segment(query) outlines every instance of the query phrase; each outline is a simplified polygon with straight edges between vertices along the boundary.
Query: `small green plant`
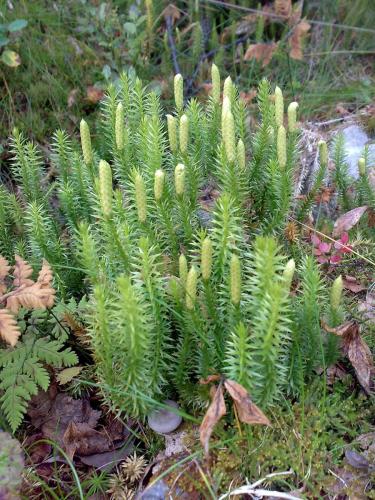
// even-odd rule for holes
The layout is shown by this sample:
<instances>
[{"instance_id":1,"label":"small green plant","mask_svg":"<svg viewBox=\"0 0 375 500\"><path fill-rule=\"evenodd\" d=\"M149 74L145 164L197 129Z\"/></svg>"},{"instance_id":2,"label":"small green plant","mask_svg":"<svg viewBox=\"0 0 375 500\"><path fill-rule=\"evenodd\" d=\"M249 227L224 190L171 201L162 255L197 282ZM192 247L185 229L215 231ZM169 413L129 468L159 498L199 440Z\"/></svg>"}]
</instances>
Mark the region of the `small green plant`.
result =
<instances>
[{"instance_id":1,"label":"small green plant","mask_svg":"<svg viewBox=\"0 0 375 500\"><path fill-rule=\"evenodd\" d=\"M52 287L52 273L48 263L44 262L36 281L30 278L34 271L29 264L17 255L12 272L7 260L0 256L0 303L4 306L0 310L0 338L10 347L1 347L0 352L0 372L1 376L0 391L1 409L14 432L21 423L23 416L27 409L27 404L31 397L37 393L39 389L48 390L50 378L46 365L57 367L74 365L78 361L75 353L68 348L62 349L66 338L55 329L56 338L52 338L47 328L48 335L42 328L46 318L40 317L39 310L51 308L54 302L55 291ZM33 311L30 316L26 311Z\"/></svg>"},{"instance_id":2,"label":"small green plant","mask_svg":"<svg viewBox=\"0 0 375 500\"><path fill-rule=\"evenodd\" d=\"M93 142L88 124L82 119L80 148L61 130L54 135L52 159L56 176L54 184L43 183L43 167L34 145L26 142L16 130L14 137L14 172L21 188L17 200L4 190L3 212L10 215L1 230L9 236L8 253L24 241L24 251L32 262L47 258L53 269L59 292L64 295L85 288L91 297L90 311L87 315L91 348L101 389L108 405L134 416L144 417L157 402L175 394L189 404L205 405L208 397L207 390L198 385L199 379L219 373L239 381L262 407L272 404L285 391L301 394L304 384L314 376L316 366L324 366L327 346L320 325L325 286L314 260L308 259L297 267L303 281L302 292L290 295L296 263L287 259L280 243L291 212L308 213L314 201L314 195L292 204L299 134L296 117L297 103L288 107L288 127L284 127L284 98L281 90L276 87L274 100L268 81L261 81L258 93L260 123L251 135L248 129L246 107L230 77L225 80L220 102L221 79L217 67L212 66L213 88L207 103L203 104L194 99L184 103L184 79L177 74L174 81L175 107L164 120L159 97L142 86L140 80L123 75L117 88L110 86L102 108L99 141ZM203 202L204 192L217 192L209 208ZM52 209L51 196L59 199L58 211ZM26 214L17 219L11 213L21 213L24 206Z\"/></svg>"}]
</instances>

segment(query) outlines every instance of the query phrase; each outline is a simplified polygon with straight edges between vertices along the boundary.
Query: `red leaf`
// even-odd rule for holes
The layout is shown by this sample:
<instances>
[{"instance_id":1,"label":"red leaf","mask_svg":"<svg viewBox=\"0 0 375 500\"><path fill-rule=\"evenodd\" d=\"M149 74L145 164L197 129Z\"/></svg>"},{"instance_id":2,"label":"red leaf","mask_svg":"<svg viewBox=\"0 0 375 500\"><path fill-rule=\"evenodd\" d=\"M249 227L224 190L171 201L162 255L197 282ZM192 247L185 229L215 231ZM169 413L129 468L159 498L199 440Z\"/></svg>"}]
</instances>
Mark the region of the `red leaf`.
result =
<instances>
[{"instance_id":1,"label":"red leaf","mask_svg":"<svg viewBox=\"0 0 375 500\"><path fill-rule=\"evenodd\" d=\"M318 262L321 264L323 264L328 263L329 259L326 257L322 255L321 255L317 257Z\"/></svg>"},{"instance_id":2,"label":"red leaf","mask_svg":"<svg viewBox=\"0 0 375 500\"><path fill-rule=\"evenodd\" d=\"M330 252L331 248L331 244L325 243L327 242L323 242L319 244L319 250L324 253L326 253Z\"/></svg>"},{"instance_id":3,"label":"red leaf","mask_svg":"<svg viewBox=\"0 0 375 500\"><path fill-rule=\"evenodd\" d=\"M206 413L200 426L200 440L205 452L207 456L209 452L209 440L215 426L220 420L222 416L226 414L226 408L223 393L223 389L221 383L217 388L213 396L212 401Z\"/></svg>"},{"instance_id":4,"label":"red leaf","mask_svg":"<svg viewBox=\"0 0 375 500\"><path fill-rule=\"evenodd\" d=\"M333 237L337 237L340 235L345 236L341 233L348 231L357 224L360 219L366 211L368 207L363 205L362 207L358 207L344 214L337 219L334 225L333 232Z\"/></svg>"},{"instance_id":5,"label":"red leaf","mask_svg":"<svg viewBox=\"0 0 375 500\"><path fill-rule=\"evenodd\" d=\"M339 254L334 254L336 255L332 255L330 259L330 263L333 264L337 264L341 262L342 258Z\"/></svg>"},{"instance_id":6,"label":"red leaf","mask_svg":"<svg viewBox=\"0 0 375 500\"><path fill-rule=\"evenodd\" d=\"M235 406L237 410L238 416L241 421L245 423L271 426L271 423L261 410L253 403L248 393L245 388L236 382L232 380L227 379L224 383L225 387L230 395L234 401Z\"/></svg>"},{"instance_id":7,"label":"red leaf","mask_svg":"<svg viewBox=\"0 0 375 500\"><path fill-rule=\"evenodd\" d=\"M320 246L318 245L322 242L321 241L317 235L313 233L312 235L311 233L311 240L314 246Z\"/></svg>"},{"instance_id":8,"label":"red leaf","mask_svg":"<svg viewBox=\"0 0 375 500\"><path fill-rule=\"evenodd\" d=\"M342 233L340 240L341 243L345 245L349 242L349 234L347 232L343 232L345 233Z\"/></svg>"}]
</instances>

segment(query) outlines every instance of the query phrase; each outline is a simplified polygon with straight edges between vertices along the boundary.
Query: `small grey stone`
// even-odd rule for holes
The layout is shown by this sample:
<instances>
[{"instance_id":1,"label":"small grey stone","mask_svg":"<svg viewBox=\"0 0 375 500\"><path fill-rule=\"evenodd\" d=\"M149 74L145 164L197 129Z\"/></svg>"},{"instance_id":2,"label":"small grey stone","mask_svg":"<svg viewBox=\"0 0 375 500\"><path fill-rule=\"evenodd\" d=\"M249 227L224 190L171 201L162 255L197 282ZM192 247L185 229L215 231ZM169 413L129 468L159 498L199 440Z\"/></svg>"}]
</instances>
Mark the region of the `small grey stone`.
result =
<instances>
[{"instance_id":1,"label":"small grey stone","mask_svg":"<svg viewBox=\"0 0 375 500\"><path fill-rule=\"evenodd\" d=\"M174 431L182 422L182 418L179 414L172 410L172 411L165 407L154 411L148 416L148 423L151 429L158 433L162 434L166 434ZM166 405L177 410L180 409L178 405L175 401L167 400L163 403Z\"/></svg>"},{"instance_id":2,"label":"small grey stone","mask_svg":"<svg viewBox=\"0 0 375 500\"><path fill-rule=\"evenodd\" d=\"M168 498L167 493L169 491L169 487L163 480L159 480L151 486L145 489L137 498L137 500L163 500Z\"/></svg>"}]
</instances>

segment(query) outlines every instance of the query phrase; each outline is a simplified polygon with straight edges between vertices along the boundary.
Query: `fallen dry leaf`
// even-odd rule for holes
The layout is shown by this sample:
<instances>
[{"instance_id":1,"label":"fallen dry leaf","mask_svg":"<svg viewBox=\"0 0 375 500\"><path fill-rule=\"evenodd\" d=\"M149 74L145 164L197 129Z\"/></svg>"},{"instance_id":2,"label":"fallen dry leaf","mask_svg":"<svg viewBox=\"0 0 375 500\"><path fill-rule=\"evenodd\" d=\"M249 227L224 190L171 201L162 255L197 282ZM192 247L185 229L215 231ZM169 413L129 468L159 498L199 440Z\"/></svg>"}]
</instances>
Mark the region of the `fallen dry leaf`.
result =
<instances>
[{"instance_id":1,"label":"fallen dry leaf","mask_svg":"<svg viewBox=\"0 0 375 500\"><path fill-rule=\"evenodd\" d=\"M109 472L132 453L134 449L134 445L131 441L121 448L115 450L102 453L98 453L86 456L79 457L81 461L85 464L105 472Z\"/></svg>"},{"instance_id":2,"label":"fallen dry leaf","mask_svg":"<svg viewBox=\"0 0 375 500\"><path fill-rule=\"evenodd\" d=\"M274 54L278 47L278 45L274 42L269 43L263 43L251 44L247 49L244 55L244 60L246 61L254 59L262 63L262 67L267 66L270 62Z\"/></svg>"},{"instance_id":3,"label":"fallen dry leaf","mask_svg":"<svg viewBox=\"0 0 375 500\"><path fill-rule=\"evenodd\" d=\"M343 105L339 104L337 104L336 107L336 113L337 113L342 116L345 116L349 114L349 112Z\"/></svg>"},{"instance_id":4,"label":"fallen dry leaf","mask_svg":"<svg viewBox=\"0 0 375 500\"><path fill-rule=\"evenodd\" d=\"M274 5L275 13L280 16L284 17L285 19L289 18L292 12L292 4L291 0L275 0Z\"/></svg>"},{"instance_id":5,"label":"fallen dry leaf","mask_svg":"<svg viewBox=\"0 0 375 500\"><path fill-rule=\"evenodd\" d=\"M200 440L205 452L207 456L209 452L209 440L215 426L226 413L226 408L223 393L223 388L221 383L217 388L213 396L212 401L206 413L200 426Z\"/></svg>"},{"instance_id":6,"label":"fallen dry leaf","mask_svg":"<svg viewBox=\"0 0 375 500\"><path fill-rule=\"evenodd\" d=\"M221 379L221 375L215 374L209 376L204 379L200 379L199 383L203 385L205 385L210 384L210 383L219 381Z\"/></svg>"},{"instance_id":7,"label":"fallen dry leaf","mask_svg":"<svg viewBox=\"0 0 375 500\"><path fill-rule=\"evenodd\" d=\"M98 431L86 422L75 422L71 420L62 438L65 451L71 459L72 459L76 452L84 456L95 454L102 450L108 450L109 444L108 436L104 433Z\"/></svg>"},{"instance_id":8,"label":"fallen dry leaf","mask_svg":"<svg viewBox=\"0 0 375 500\"><path fill-rule=\"evenodd\" d=\"M104 96L104 91L101 89L94 86L88 86L86 90L86 97L87 101L93 104L95 104L99 102Z\"/></svg>"},{"instance_id":9,"label":"fallen dry leaf","mask_svg":"<svg viewBox=\"0 0 375 500\"><path fill-rule=\"evenodd\" d=\"M342 337L342 345L344 353L347 355L355 371L358 380L364 390L368 395L373 391L374 377L374 365L371 352L368 346L361 336L359 330L359 324L354 321L348 321L343 324L335 328L331 328L323 322L322 323L324 329L328 332Z\"/></svg>"},{"instance_id":10,"label":"fallen dry leaf","mask_svg":"<svg viewBox=\"0 0 375 500\"><path fill-rule=\"evenodd\" d=\"M255 89L253 89L248 92L240 92L240 98L247 104L251 103L253 101L257 94L257 90Z\"/></svg>"},{"instance_id":11,"label":"fallen dry leaf","mask_svg":"<svg viewBox=\"0 0 375 500\"><path fill-rule=\"evenodd\" d=\"M332 196L334 192L334 188L329 187L325 187L320 190L320 191L315 197L315 201L318 203L328 203L331 199Z\"/></svg>"},{"instance_id":12,"label":"fallen dry leaf","mask_svg":"<svg viewBox=\"0 0 375 500\"><path fill-rule=\"evenodd\" d=\"M31 400L28 411L32 424L42 432L43 436L56 442L65 449L70 457L74 455L90 455L110 451L123 445L124 441L129 434L125 427L118 421L110 421L110 415L106 416L105 423L97 428L101 412L93 409L88 400L80 399L76 400L63 393L56 394L56 389L45 392L41 392Z\"/></svg>"},{"instance_id":13,"label":"fallen dry leaf","mask_svg":"<svg viewBox=\"0 0 375 500\"><path fill-rule=\"evenodd\" d=\"M342 368L338 365L336 364L327 368L327 385L331 386L334 384L336 380L342 380L347 376L347 372Z\"/></svg>"},{"instance_id":14,"label":"fallen dry leaf","mask_svg":"<svg viewBox=\"0 0 375 500\"><path fill-rule=\"evenodd\" d=\"M69 109L70 108L75 104L76 104L77 98L79 91L78 89L72 89L69 94L67 100L67 104Z\"/></svg>"},{"instance_id":15,"label":"fallen dry leaf","mask_svg":"<svg viewBox=\"0 0 375 500\"><path fill-rule=\"evenodd\" d=\"M357 324L358 332L355 336L354 335L348 343L348 357L351 363L354 368L359 382L367 394L371 393L373 389L374 379L374 366L371 352L368 346L359 333L359 327Z\"/></svg>"},{"instance_id":16,"label":"fallen dry leaf","mask_svg":"<svg viewBox=\"0 0 375 500\"><path fill-rule=\"evenodd\" d=\"M253 403L248 393L244 387L238 383L232 380L227 379L224 383L226 389L234 401L237 411L239 419L243 422L249 424L257 424L271 426L271 423L261 410Z\"/></svg>"},{"instance_id":17,"label":"fallen dry leaf","mask_svg":"<svg viewBox=\"0 0 375 500\"><path fill-rule=\"evenodd\" d=\"M368 207L363 205L362 207L358 207L354 209L347 212L338 218L334 224L333 233L333 237L338 237L344 232L348 231L355 226L366 211Z\"/></svg>"},{"instance_id":18,"label":"fallen dry leaf","mask_svg":"<svg viewBox=\"0 0 375 500\"><path fill-rule=\"evenodd\" d=\"M177 6L173 4L169 4L162 12L161 15L165 18L166 18L170 17L172 20L172 24L174 24L179 18L180 20L181 15L180 11L177 7Z\"/></svg>"},{"instance_id":19,"label":"fallen dry leaf","mask_svg":"<svg viewBox=\"0 0 375 500\"><path fill-rule=\"evenodd\" d=\"M345 276L343 280L343 284L344 288L354 293L358 293L362 291L366 290L367 287L358 282L356 278L354 277L349 276Z\"/></svg>"},{"instance_id":20,"label":"fallen dry leaf","mask_svg":"<svg viewBox=\"0 0 375 500\"><path fill-rule=\"evenodd\" d=\"M306 35L310 29L310 25L307 21L301 20L294 28L290 37L289 43L290 45L290 54L289 52L291 58L297 60L303 60L303 42Z\"/></svg>"}]
</instances>

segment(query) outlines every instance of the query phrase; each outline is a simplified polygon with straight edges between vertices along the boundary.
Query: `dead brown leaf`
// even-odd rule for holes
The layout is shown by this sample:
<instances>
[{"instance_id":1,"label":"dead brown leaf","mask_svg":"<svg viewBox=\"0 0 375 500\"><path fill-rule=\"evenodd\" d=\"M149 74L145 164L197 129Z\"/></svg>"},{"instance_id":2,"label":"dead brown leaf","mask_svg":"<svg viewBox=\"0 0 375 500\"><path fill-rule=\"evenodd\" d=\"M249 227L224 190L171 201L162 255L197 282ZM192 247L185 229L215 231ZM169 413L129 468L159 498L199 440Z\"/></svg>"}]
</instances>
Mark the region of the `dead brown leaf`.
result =
<instances>
[{"instance_id":1,"label":"dead brown leaf","mask_svg":"<svg viewBox=\"0 0 375 500\"><path fill-rule=\"evenodd\" d=\"M371 208L369 208L368 213L368 225L370 228L374 228L375 226L375 210Z\"/></svg>"},{"instance_id":2,"label":"dead brown leaf","mask_svg":"<svg viewBox=\"0 0 375 500\"><path fill-rule=\"evenodd\" d=\"M317 195L316 194L315 201L318 203L328 203L330 200L334 192L334 188L328 187L323 187Z\"/></svg>"},{"instance_id":3,"label":"dead brown leaf","mask_svg":"<svg viewBox=\"0 0 375 500\"><path fill-rule=\"evenodd\" d=\"M347 375L346 371L341 367L339 365L335 364L327 368L327 385L332 386L336 380L343 380Z\"/></svg>"},{"instance_id":4,"label":"dead brown leaf","mask_svg":"<svg viewBox=\"0 0 375 500\"><path fill-rule=\"evenodd\" d=\"M200 379L199 383L203 385L205 385L210 384L210 383L219 381L221 378L221 376L217 374L216 374L208 376L204 379Z\"/></svg>"},{"instance_id":5,"label":"dead brown leaf","mask_svg":"<svg viewBox=\"0 0 375 500\"><path fill-rule=\"evenodd\" d=\"M172 25L173 24L178 20L180 19L181 15L180 11L177 6L173 4L170 4L163 10L161 15L165 18L170 17L172 21Z\"/></svg>"},{"instance_id":6,"label":"dead brown leaf","mask_svg":"<svg viewBox=\"0 0 375 500\"><path fill-rule=\"evenodd\" d=\"M223 388L221 383L217 388L212 399L212 401L206 413L200 426L200 440L205 452L207 456L209 452L209 440L215 426L226 413L226 408L223 393Z\"/></svg>"},{"instance_id":7,"label":"dead brown leaf","mask_svg":"<svg viewBox=\"0 0 375 500\"><path fill-rule=\"evenodd\" d=\"M104 96L104 91L101 89L97 87L93 86L88 86L86 90L86 97L87 101L93 104L95 104L99 102Z\"/></svg>"},{"instance_id":8,"label":"dead brown leaf","mask_svg":"<svg viewBox=\"0 0 375 500\"><path fill-rule=\"evenodd\" d=\"M337 104L336 107L336 113L337 113L342 116L345 116L349 114L348 108L347 110L342 104Z\"/></svg>"},{"instance_id":9,"label":"dead brown leaf","mask_svg":"<svg viewBox=\"0 0 375 500\"><path fill-rule=\"evenodd\" d=\"M374 366L371 352L368 346L359 333L359 326L358 328L358 334L352 337L348 344L348 357L355 370L358 380L364 390L368 394L372 393L374 382Z\"/></svg>"},{"instance_id":10,"label":"dead brown leaf","mask_svg":"<svg viewBox=\"0 0 375 500\"><path fill-rule=\"evenodd\" d=\"M238 383L232 380L227 379L224 383L226 389L234 401L237 411L239 419L243 422L249 424L257 424L271 426L271 423L261 410L253 403L248 393L244 387Z\"/></svg>"},{"instance_id":11,"label":"dead brown leaf","mask_svg":"<svg viewBox=\"0 0 375 500\"><path fill-rule=\"evenodd\" d=\"M72 459L76 452L81 455L85 456L95 454L103 450L107 450L111 448L108 436L104 433L96 430L86 422L75 422L71 420L62 438L63 442L64 448L70 458Z\"/></svg>"},{"instance_id":12,"label":"dead brown leaf","mask_svg":"<svg viewBox=\"0 0 375 500\"><path fill-rule=\"evenodd\" d=\"M269 43L263 43L251 44L247 49L244 55L244 60L246 61L254 59L262 63L262 67L267 66L270 62L274 54L278 47L278 44L274 42Z\"/></svg>"},{"instance_id":13,"label":"dead brown leaf","mask_svg":"<svg viewBox=\"0 0 375 500\"><path fill-rule=\"evenodd\" d=\"M297 60L303 60L303 43L304 39L311 27L309 23L305 20L301 20L294 28L290 37L289 43L290 45L290 58Z\"/></svg>"},{"instance_id":14,"label":"dead brown leaf","mask_svg":"<svg viewBox=\"0 0 375 500\"><path fill-rule=\"evenodd\" d=\"M253 101L257 94L257 90L255 89L253 89L248 92L240 92L240 98L247 104L251 103Z\"/></svg>"},{"instance_id":15,"label":"dead brown leaf","mask_svg":"<svg viewBox=\"0 0 375 500\"><path fill-rule=\"evenodd\" d=\"M326 331L342 337L342 345L344 353L347 355L355 371L358 380L364 390L368 395L373 391L374 377L374 364L371 352L368 346L361 336L359 330L359 324L354 321L349 321L335 328L331 328L324 323L322 323L323 327Z\"/></svg>"},{"instance_id":16,"label":"dead brown leaf","mask_svg":"<svg viewBox=\"0 0 375 500\"><path fill-rule=\"evenodd\" d=\"M343 284L344 288L354 293L358 293L362 291L366 290L367 287L358 282L356 278L351 276L345 276L343 280Z\"/></svg>"},{"instance_id":17,"label":"dead brown leaf","mask_svg":"<svg viewBox=\"0 0 375 500\"><path fill-rule=\"evenodd\" d=\"M358 207L354 209L347 212L338 218L334 224L333 233L333 237L341 236L343 232L347 232L357 224L361 218L368 208L367 206L361 206L363 207Z\"/></svg>"},{"instance_id":18,"label":"dead brown leaf","mask_svg":"<svg viewBox=\"0 0 375 500\"><path fill-rule=\"evenodd\" d=\"M69 93L67 100L68 109L69 108L76 104L77 98L79 91L78 89L72 89Z\"/></svg>"},{"instance_id":19,"label":"dead brown leaf","mask_svg":"<svg viewBox=\"0 0 375 500\"><path fill-rule=\"evenodd\" d=\"M289 18L292 12L292 4L291 0L275 0L274 5L275 13L280 16L284 17L285 19Z\"/></svg>"}]
</instances>

